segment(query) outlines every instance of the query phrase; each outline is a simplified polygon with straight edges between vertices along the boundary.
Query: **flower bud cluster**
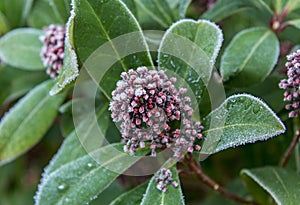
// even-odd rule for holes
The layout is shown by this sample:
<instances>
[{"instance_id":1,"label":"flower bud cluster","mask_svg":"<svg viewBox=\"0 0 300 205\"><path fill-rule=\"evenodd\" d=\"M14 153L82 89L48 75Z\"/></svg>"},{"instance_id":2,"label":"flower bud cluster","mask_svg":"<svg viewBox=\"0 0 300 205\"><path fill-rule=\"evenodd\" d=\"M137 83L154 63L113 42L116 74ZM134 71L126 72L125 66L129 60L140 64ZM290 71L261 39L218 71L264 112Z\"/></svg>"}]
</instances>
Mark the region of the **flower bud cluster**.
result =
<instances>
[{"instance_id":1,"label":"flower bud cluster","mask_svg":"<svg viewBox=\"0 0 300 205\"><path fill-rule=\"evenodd\" d=\"M300 89L299 91L300 85L300 49L290 55L287 56L288 61L285 65L287 69L287 73L288 79L284 79L279 83L279 87L286 90L284 93L284 101L288 101L289 103L284 107L288 110L290 110L289 117L291 118L296 117L299 115L300 107Z\"/></svg>"},{"instance_id":2,"label":"flower bud cluster","mask_svg":"<svg viewBox=\"0 0 300 205\"><path fill-rule=\"evenodd\" d=\"M156 150L170 147L174 152L174 156L178 157L182 157L184 152L193 152L193 149L200 150L200 145L194 145L195 138L202 139L201 132L203 128L199 122L194 123L192 120L193 110L190 105L191 99L185 95L188 89L183 88L177 89L174 84L177 79L173 77L169 78L163 70L149 70L145 67L139 67L136 71L131 69L128 73L124 72L121 74L122 80L118 81L116 90L112 92L113 101L110 104L111 116L114 122L120 123L120 130L125 143L124 151L133 155L138 148L145 148L145 143L149 142L152 151L151 155L156 157ZM182 123L181 127L174 127L175 122Z\"/></svg>"},{"instance_id":3,"label":"flower bud cluster","mask_svg":"<svg viewBox=\"0 0 300 205\"><path fill-rule=\"evenodd\" d=\"M164 193L167 191L167 187L169 184L173 184L171 185L176 188L179 186L177 182L173 180L172 176L172 172L168 169L164 168L163 167L160 171L159 175L155 178L155 181L157 184L156 188Z\"/></svg>"},{"instance_id":4,"label":"flower bud cluster","mask_svg":"<svg viewBox=\"0 0 300 205\"><path fill-rule=\"evenodd\" d=\"M64 53L64 43L66 31L65 26L51 24L51 25L45 28L44 31L44 35L40 36L40 40L43 42L43 46L40 55L42 59L43 63L44 66L47 67L47 74L52 78L56 78L60 70L63 65Z\"/></svg>"}]
</instances>

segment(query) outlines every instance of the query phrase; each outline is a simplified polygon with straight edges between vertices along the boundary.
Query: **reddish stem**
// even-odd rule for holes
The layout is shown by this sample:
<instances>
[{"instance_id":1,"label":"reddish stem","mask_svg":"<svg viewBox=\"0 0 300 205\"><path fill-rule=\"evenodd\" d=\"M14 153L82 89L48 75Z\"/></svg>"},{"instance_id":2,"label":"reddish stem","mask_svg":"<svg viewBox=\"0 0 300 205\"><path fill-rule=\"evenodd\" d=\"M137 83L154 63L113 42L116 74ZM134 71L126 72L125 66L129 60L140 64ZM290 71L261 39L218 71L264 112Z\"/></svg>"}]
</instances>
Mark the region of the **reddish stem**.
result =
<instances>
[{"instance_id":1,"label":"reddish stem","mask_svg":"<svg viewBox=\"0 0 300 205\"><path fill-rule=\"evenodd\" d=\"M299 141L300 137L300 127L296 132L296 133L290 145L286 151L282 160L280 164L281 167L285 167L287 165L290 158L296 146Z\"/></svg>"},{"instance_id":2,"label":"reddish stem","mask_svg":"<svg viewBox=\"0 0 300 205\"><path fill-rule=\"evenodd\" d=\"M198 163L194 160L192 155L189 155L188 161L187 163L188 167L192 170L201 181L213 189L218 192L225 197L239 203L244 204L257 205L255 202L247 200L239 196L232 193L226 189L224 188L205 174L203 172L201 168L199 163Z\"/></svg>"},{"instance_id":3,"label":"reddish stem","mask_svg":"<svg viewBox=\"0 0 300 205\"><path fill-rule=\"evenodd\" d=\"M289 12L289 11L286 7L282 12L281 14L274 14L274 15L271 20L270 23L271 29L277 34L281 33L288 25L289 27L289 24L288 23L284 23L284 21L286 17Z\"/></svg>"}]
</instances>

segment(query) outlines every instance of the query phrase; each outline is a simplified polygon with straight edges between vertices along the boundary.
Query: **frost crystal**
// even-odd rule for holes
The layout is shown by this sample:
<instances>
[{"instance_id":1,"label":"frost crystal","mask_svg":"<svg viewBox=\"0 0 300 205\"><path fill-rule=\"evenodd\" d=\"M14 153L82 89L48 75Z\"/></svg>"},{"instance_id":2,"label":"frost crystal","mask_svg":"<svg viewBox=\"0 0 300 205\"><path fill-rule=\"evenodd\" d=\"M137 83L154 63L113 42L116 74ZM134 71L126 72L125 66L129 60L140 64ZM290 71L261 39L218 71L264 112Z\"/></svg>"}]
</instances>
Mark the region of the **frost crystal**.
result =
<instances>
[{"instance_id":1,"label":"frost crystal","mask_svg":"<svg viewBox=\"0 0 300 205\"><path fill-rule=\"evenodd\" d=\"M288 110L291 110L289 114L290 119L291 118L296 117L299 115L300 107L300 89L299 91L300 83L300 49L290 55L287 56L288 61L285 65L287 69L287 73L288 79L284 79L279 83L279 87L286 90L284 94L284 101L288 101L291 102L284 107Z\"/></svg>"},{"instance_id":2,"label":"frost crystal","mask_svg":"<svg viewBox=\"0 0 300 205\"><path fill-rule=\"evenodd\" d=\"M201 132L203 128L199 122L193 123L192 118L193 110L190 105L191 99L185 95L188 90L184 88L176 89L175 84L177 78L170 78L170 80L163 70L149 70L145 67L140 67L135 71L131 69L127 73L123 72L121 75L122 79L117 84L117 88L112 92L113 100L110 104L111 116L114 122L119 122L124 143L124 151L133 155L138 148L144 148L146 142L149 142L152 151L151 155L156 157L156 150L170 147L174 152L175 157L181 158L185 152L193 152L193 150L200 150L200 145L194 145L195 138L202 139Z\"/></svg>"},{"instance_id":3,"label":"frost crystal","mask_svg":"<svg viewBox=\"0 0 300 205\"><path fill-rule=\"evenodd\" d=\"M171 184L176 188L178 187L178 183L173 180L171 171L169 169L163 168L162 168L159 174L155 179L155 181L157 184L156 188L164 193L167 191L167 185Z\"/></svg>"},{"instance_id":4,"label":"frost crystal","mask_svg":"<svg viewBox=\"0 0 300 205\"><path fill-rule=\"evenodd\" d=\"M51 25L45 28L44 31L44 35L40 36L40 40L43 42L43 46L40 55L42 59L43 63L44 66L47 67L47 74L52 78L56 78L63 64L64 54L64 45L65 35L66 31L65 26L51 24Z\"/></svg>"}]
</instances>

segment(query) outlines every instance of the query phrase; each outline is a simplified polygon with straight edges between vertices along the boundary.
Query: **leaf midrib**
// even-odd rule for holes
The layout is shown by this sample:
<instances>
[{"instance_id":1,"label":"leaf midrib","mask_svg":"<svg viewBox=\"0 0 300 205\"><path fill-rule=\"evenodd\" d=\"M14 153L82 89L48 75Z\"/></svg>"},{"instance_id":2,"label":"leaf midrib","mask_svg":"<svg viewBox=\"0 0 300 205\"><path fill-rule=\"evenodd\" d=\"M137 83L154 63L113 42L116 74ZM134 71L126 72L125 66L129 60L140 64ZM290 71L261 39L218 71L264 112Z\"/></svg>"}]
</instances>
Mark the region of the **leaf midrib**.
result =
<instances>
[{"instance_id":1,"label":"leaf midrib","mask_svg":"<svg viewBox=\"0 0 300 205\"><path fill-rule=\"evenodd\" d=\"M12 141L16 136L16 134L19 130L19 129L23 127L23 125L29 121L33 116L40 108L41 107L43 106L45 101L47 101L50 96L48 95L45 96L47 97L44 97L42 101L39 102L37 106L35 106L33 110L32 109L32 113L31 111L28 116L26 114L25 120L22 120L20 124L11 136L10 138L5 138L7 139L6 142L0 150L0 160L2 160L2 152L9 143L7 142L8 140Z\"/></svg>"},{"instance_id":2,"label":"leaf midrib","mask_svg":"<svg viewBox=\"0 0 300 205\"><path fill-rule=\"evenodd\" d=\"M135 2L141 6L145 11L146 13L150 14L151 18L152 18L157 21L160 25L164 27L168 27L168 25L164 22L154 13L145 6L141 0L135 0Z\"/></svg>"},{"instance_id":3,"label":"leaf midrib","mask_svg":"<svg viewBox=\"0 0 300 205\"><path fill-rule=\"evenodd\" d=\"M158 9L170 25L172 22L173 22L170 16L166 14L168 12L164 11L164 10L161 6L157 1L158 0L153 0L154 4L156 5Z\"/></svg>"},{"instance_id":4,"label":"leaf midrib","mask_svg":"<svg viewBox=\"0 0 300 205\"><path fill-rule=\"evenodd\" d=\"M79 160L90 157L87 153L86 155L80 157L72 161L61 166L57 169L49 174L45 179L43 183L41 185L43 186L48 183L52 176L57 174L58 173L63 169L73 163ZM98 169L102 168L108 163L117 158L121 158L119 157L124 156L124 153L121 154L116 156L112 158L106 162L102 164L98 167L97 167L93 170L92 171L87 173L80 181L73 185L77 185L78 183L84 181L82 180L89 176L96 171L98 171ZM66 194L65 194L58 198L57 204L59 203ZM68 193L71 192L69 191L74 189L74 186L71 186L73 187L72 188L68 189L68 191L64 193ZM40 200L41 193L40 193L36 196L39 196L37 200L37 201L41 201ZM40 192L44 188L41 188Z\"/></svg>"},{"instance_id":5,"label":"leaf midrib","mask_svg":"<svg viewBox=\"0 0 300 205\"><path fill-rule=\"evenodd\" d=\"M108 110L108 104L110 103L105 103L102 108L97 114L96 117L96 121L93 121L93 123L89 125L87 131L84 133L86 133L82 139L82 142L84 142L89 134L93 126L97 123L98 123L98 121L99 119L106 110L107 108Z\"/></svg>"},{"instance_id":6,"label":"leaf midrib","mask_svg":"<svg viewBox=\"0 0 300 205\"><path fill-rule=\"evenodd\" d=\"M49 4L52 9L52 10L57 18L58 18L61 24L65 23L64 22L63 20L64 20L62 16L58 10L58 9L55 4L53 0L49 0Z\"/></svg>"},{"instance_id":7,"label":"leaf midrib","mask_svg":"<svg viewBox=\"0 0 300 205\"><path fill-rule=\"evenodd\" d=\"M86 1L87 4L95 17L98 22L108 41L111 45L114 51L117 56L117 60L118 58L120 63L121 64L124 71L126 72L128 70L120 56L115 46L107 32L106 29L102 23L100 19L93 8L89 1Z\"/></svg>"},{"instance_id":8,"label":"leaf midrib","mask_svg":"<svg viewBox=\"0 0 300 205\"><path fill-rule=\"evenodd\" d=\"M233 1L232 0L231 4L229 3L221 8L220 10L219 8L219 12L214 12L214 16L213 14L210 18L212 19L217 18L215 17L221 14L219 13L221 13L225 10L226 10L233 5L240 6L244 5L243 4L239 4L239 2ZM246 6L245 8L238 8L240 9L244 9L251 8L250 6ZM216 19L214 20L218 20L220 19ZM234 12L233 10L232 12Z\"/></svg>"},{"instance_id":9,"label":"leaf midrib","mask_svg":"<svg viewBox=\"0 0 300 205\"><path fill-rule=\"evenodd\" d=\"M57 204L59 204L61 203L64 196L65 196L73 190L85 179L89 177L93 174L98 171L105 166L110 163L111 163L117 159L124 157L125 155L126 154L122 153L121 154L114 157L110 159L104 163L100 165L101 166L95 168L95 169L90 172L89 172L80 179L81 180L74 184L73 185L70 189L69 189L58 199ZM71 162L62 166L57 170L54 172L53 172L50 174L48 180L52 174L53 175L57 172L64 167L68 165L73 162ZM74 162L83 158L88 157L90 156L88 155L86 155L82 157L77 159L78 160L72 161ZM116 175L114 178L115 178L118 176ZM100 192L101 194L101 189Z\"/></svg>"},{"instance_id":10,"label":"leaf midrib","mask_svg":"<svg viewBox=\"0 0 300 205\"><path fill-rule=\"evenodd\" d=\"M104 107L105 109L108 104L107 102L99 112L96 117L97 121L98 121L100 117L103 113L105 111ZM83 149L83 146L80 141L79 141L78 145L72 150ZM93 124L88 127L90 128L88 128L86 133L85 136L88 136L90 132L91 126L95 125ZM58 164L58 167L55 168L58 169L65 165L66 164L68 164L66 163L64 164ZM50 174L54 172L52 169L52 171L50 170L47 175L49 176ZM74 161L84 156L79 156L79 157L74 159L73 161ZM74 136L75 134L77 138L76 131L77 130L73 130L74 133L75 131ZM85 137L84 136L82 141L83 141L87 138Z\"/></svg>"},{"instance_id":11,"label":"leaf midrib","mask_svg":"<svg viewBox=\"0 0 300 205\"><path fill-rule=\"evenodd\" d=\"M200 31L200 27L203 25L200 23L195 22L197 27L195 37L194 35L193 41L197 46L197 47L201 47L199 46L198 45L197 42L198 38L198 34ZM186 67L186 72L184 74L183 79L186 79L188 74L188 71L190 67L188 64ZM187 62L191 62L191 59L195 52L195 47L192 51L190 56L189 57L189 61ZM175 71L177 72L179 68ZM191 23L193 23L192 21Z\"/></svg>"},{"instance_id":12,"label":"leaf midrib","mask_svg":"<svg viewBox=\"0 0 300 205\"><path fill-rule=\"evenodd\" d=\"M290 198L290 196L289 191L288 191L286 186L285 185L283 181L278 174L275 169L272 169L273 172L275 176L278 180L282 186L288 198Z\"/></svg>"},{"instance_id":13,"label":"leaf midrib","mask_svg":"<svg viewBox=\"0 0 300 205\"><path fill-rule=\"evenodd\" d=\"M13 51L14 49L19 50L23 50L27 52L27 51L37 53L39 53L40 49L40 48L33 46L32 44L28 46L26 46L18 44L12 44L9 46Z\"/></svg>"},{"instance_id":14,"label":"leaf midrib","mask_svg":"<svg viewBox=\"0 0 300 205\"><path fill-rule=\"evenodd\" d=\"M296 0L289 0L286 5L286 6L284 7L289 8L287 7L292 8L292 11L299 8L300 6L300 5L298 1ZM294 6L297 5L298 2L299 5L298 6Z\"/></svg>"},{"instance_id":15,"label":"leaf midrib","mask_svg":"<svg viewBox=\"0 0 300 205\"><path fill-rule=\"evenodd\" d=\"M165 195L165 193L162 193L161 204L162 205L164 205Z\"/></svg>"},{"instance_id":16,"label":"leaf midrib","mask_svg":"<svg viewBox=\"0 0 300 205\"><path fill-rule=\"evenodd\" d=\"M262 127L261 123L260 125L256 124L244 123L238 123L236 124L232 124L220 127L214 128L204 131L203 130L203 134L211 132L218 130L220 130L228 128L237 126L238 127L245 127L249 126L256 127ZM264 124L262 125L266 127L269 128L274 128L270 125Z\"/></svg>"},{"instance_id":17,"label":"leaf midrib","mask_svg":"<svg viewBox=\"0 0 300 205\"><path fill-rule=\"evenodd\" d=\"M245 67L253 55L254 53L265 39L270 35L271 35L271 32L270 31L266 31L264 35L262 36L261 37L254 45L251 49L247 56L238 68L239 72L240 71L244 70Z\"/></svg>"}]
</instances>

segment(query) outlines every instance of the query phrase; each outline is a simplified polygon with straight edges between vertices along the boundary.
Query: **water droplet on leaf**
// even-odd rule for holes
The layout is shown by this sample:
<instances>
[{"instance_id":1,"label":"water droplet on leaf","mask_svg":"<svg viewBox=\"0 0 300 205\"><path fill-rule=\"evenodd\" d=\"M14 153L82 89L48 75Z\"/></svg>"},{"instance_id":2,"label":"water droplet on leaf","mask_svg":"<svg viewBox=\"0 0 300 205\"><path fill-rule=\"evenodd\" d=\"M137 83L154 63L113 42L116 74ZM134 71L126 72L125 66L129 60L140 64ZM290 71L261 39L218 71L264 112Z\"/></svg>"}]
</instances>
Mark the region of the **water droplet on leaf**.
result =
<instances>
[{"instance_id":1,"label":"water droplet on leaf","mask_svg":"<svg viewBox=\"0 0 300 205\"><path fill-rule=\"evenodd\" d=\"M66 189L66 185L65 184L61 184L56 188L61 191L62 191Z\"/></svg>"},{"instance_id":2,"label":"water droplet on leaf","mask_svg":"<svg viewBox=\"0 0 300 205\"><path fill-rule=\"evenodd\" d=\"M93 166L93 164L91 163L89 163L87 164L88 168L92 168Z\"/></svg>"}]
</instances>

